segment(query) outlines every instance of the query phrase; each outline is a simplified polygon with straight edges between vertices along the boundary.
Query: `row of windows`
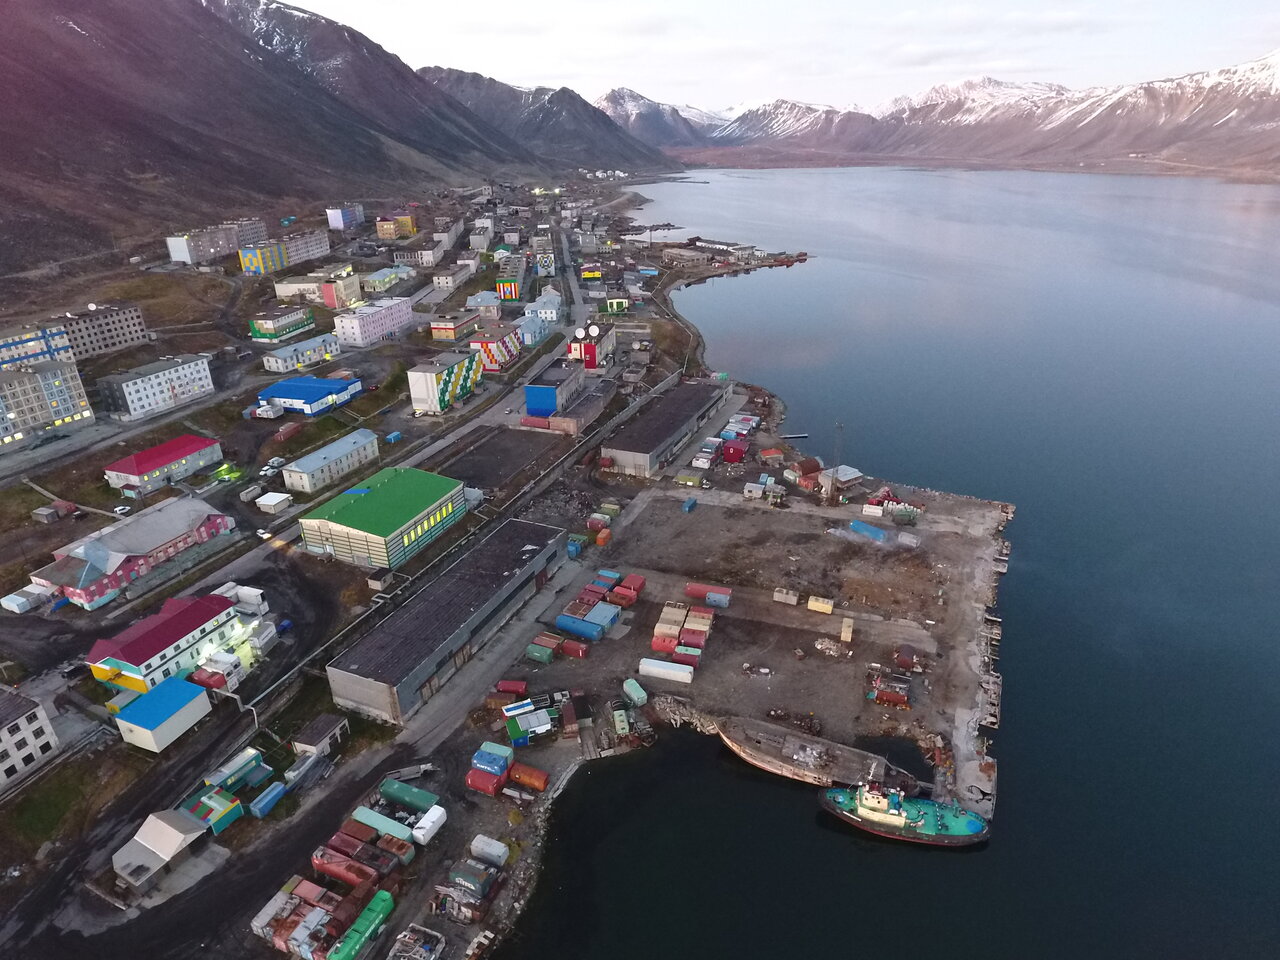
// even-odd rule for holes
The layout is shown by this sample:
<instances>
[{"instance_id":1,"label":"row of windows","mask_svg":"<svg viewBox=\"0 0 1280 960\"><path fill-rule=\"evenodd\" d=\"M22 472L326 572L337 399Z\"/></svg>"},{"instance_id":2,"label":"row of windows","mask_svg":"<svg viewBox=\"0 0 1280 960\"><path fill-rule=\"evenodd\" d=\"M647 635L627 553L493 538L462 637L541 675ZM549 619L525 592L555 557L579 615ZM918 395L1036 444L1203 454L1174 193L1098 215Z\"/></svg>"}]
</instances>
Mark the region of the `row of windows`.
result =
<instances>
[{"instance_id":1,"label":"row of windows","mask_svg":"<svg viewBox=\"0 0 1280 960\"><path fill-rule=\"evenodd\" d=\"M14 777L18 771L17 765L11 765L3 769L3 775L6 780ZM24 768L30 766L35 762L35 758L34 754L26 754L21 759L21 763ZM47 755L52 749L52 744L47 742L40 746L39 751L41 755Z\"/></svg>"},{"instance_id":2,"label":"row of windows","mask_svg":"<svg viewBox=\"0 0 1280 960\"><path fill-rule=\"evenodd\" d=\"M406 546L440 523L454 511L454 503L451 501L443 507L435 512L428 518L418 524L407 533L402 536L402 544Z\"/></svg>"}]
</instances>

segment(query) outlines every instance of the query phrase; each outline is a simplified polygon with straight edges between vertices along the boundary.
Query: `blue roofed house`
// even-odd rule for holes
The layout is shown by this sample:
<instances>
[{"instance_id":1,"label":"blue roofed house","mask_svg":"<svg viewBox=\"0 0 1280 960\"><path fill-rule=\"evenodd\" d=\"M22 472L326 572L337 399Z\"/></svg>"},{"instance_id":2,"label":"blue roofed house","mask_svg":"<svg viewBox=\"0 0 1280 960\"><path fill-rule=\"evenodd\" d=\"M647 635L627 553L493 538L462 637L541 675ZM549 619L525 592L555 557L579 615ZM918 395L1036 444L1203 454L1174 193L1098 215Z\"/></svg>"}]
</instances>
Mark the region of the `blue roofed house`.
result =
<instances>
[{"instance_id":1,"label":"blue roofed house","mask_svg":"<svg viewBox=\"0 0 1280 960\"><path fill-rule=\"evenodd\" d=\"M193 727L213 709L206 689L179 677L175 676L162 681L148 692L134 699L115 716L115 721L123 739L128 743L158 754Z\"/></svg>"},{"instance_id":2,"label":"blue roofed house","mask_svg":"<svg viewBox=\"0 0 1280 960\"><path fill-rule=\"evenodd\" d=\"M477 312L481 321L501 321L502 301L495 290L482 290L468 297L466 304L466 310Z\"/></svg>"},{"instance_id":3,"label":"blue roofed house","mask_svg":"<svg viewBox=\"0 0 1280 960\"><path fill-rule=\"evenodd\" d=\"M310 417L328 412L349 402L362 392L363 387L360 379L344 380L302 376L282 380L267 387L258 394L259 416L275 417L284 412L300 412Z\"/></svg>"}]
</instances>

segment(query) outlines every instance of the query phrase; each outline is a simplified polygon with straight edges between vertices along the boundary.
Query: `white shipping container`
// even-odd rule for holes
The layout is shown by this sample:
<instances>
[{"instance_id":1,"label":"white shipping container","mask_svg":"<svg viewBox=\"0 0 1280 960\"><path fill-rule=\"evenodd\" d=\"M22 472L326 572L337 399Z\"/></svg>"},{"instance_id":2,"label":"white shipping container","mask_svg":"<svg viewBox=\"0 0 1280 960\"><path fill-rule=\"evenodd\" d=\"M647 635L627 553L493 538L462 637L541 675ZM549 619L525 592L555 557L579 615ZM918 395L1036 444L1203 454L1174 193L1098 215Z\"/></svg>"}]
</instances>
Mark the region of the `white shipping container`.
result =
<instances>
[{"instance_id":1,"label":"white shipping container","mask_svg":"<svg viewBox=\"0 0 1280 960\"><path fill-rule=\"evenodd\" d=\"M690 666L647 658L642 658L639 662L639 672L640 676L656 679L661 679L681 683L691 683L693 679L694 668Z\"/></svg>"},{"instance_id":2,"label":"white shipping container","mask_svg":"<svg viewBox=\"0 0 1280 960\"><path fill-rule=\"evenodd\" d=\"M440 830L446 822L447 816L445 809L437 804L427 811L419 820L412 829L412 835L415 842L425 846Z\"/></svg>"},{"instance_id":3,"label":"white shipping container","mask_svg":"<svg viewBox=\"0 0 1280 960\"><path fill-rule=\"evenodd\" d=\"M784 588L775 588L773 595L774 601L784 603L791 605L798 605L799 595L796 591L789 590Z\"/></svg>"},{"instance_id":4,"label":"white shipping container","mask_svg":"<svg viewBox=\"0 0 1280 960\"><path fill-rule=\"evenodd\" d=\"M883 505L867 504L862 505L862 514L866 516L883 517L884 513Z\"/></svg>"},{"instance_id":5,"label":"white shipping container","mask_svg":"<svg viewBox=\"0 0 1280 960\"><path fill-rule=\"evenodd\" d=\"M764 493L764 486L756 483L745 483L743 491L743 495L745 499L753 500L762 498Z\"/></svg>"},{"instance_id":6,"label":"white shipping container","mask_svg":"<svg viewBox=\"0 0 1280 960\"><path fill-rule=\"evenodd\" d=\"M282 890L277 892L251 920L251 931L256 935L269 940L271 935L268 926L271 920L278 916L286 916L300 900Z\"/></svg>"},{"instance_id":7,"label":"white shipping container","mask_svg":"<svg viewBox=\"0 0 1280 960\"><path fill-rule=\"evenodd\" d=\"M499 868L504 867L510 858L510 848L505 844L495 839L479 833L471 842L470 849L471 855L476 859Z\"/></svg>"},{"instance_id":8,"label":"white shipping container","mask_svg":"<svg viewBox=\"0 0 1280 960\"><path fill-rule=\"evenodd\" d=\"M683 623L660 622L654 626L653 637L678 638L680 631L683 627Z\"/></svg>"}]
</instances>

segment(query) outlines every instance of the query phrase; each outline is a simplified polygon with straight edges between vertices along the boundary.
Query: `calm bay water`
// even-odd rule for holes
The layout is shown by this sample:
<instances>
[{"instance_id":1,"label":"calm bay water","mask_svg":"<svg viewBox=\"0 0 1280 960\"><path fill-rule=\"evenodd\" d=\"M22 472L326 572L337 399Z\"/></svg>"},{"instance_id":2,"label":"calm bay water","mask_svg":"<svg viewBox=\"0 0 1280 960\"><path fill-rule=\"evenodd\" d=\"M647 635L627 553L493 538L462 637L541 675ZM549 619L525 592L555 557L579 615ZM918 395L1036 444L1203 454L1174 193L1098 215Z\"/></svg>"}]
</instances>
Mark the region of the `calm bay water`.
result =
<instances>
[{"instance_id":1,"label":"calm bay water","mask_svg":"<svg viewBox=\"0 0 1280 960\"><path fill-rule=\"evenodd\" d=\"M646 186L642 222L677 222L697 234L813 254L809 264L713 281L677 294L677 307L707 335L709 364L784 397L791 431L810 433L809 452L831 457L836 419L845 423L842 459L873 475L1017 503L1011 572L1003 581L1005 708L994 751L1001 768L994 838L984 849L959 853L883 843L831 825L816 814L813 790L746 769L708 738L667 735L656 750L586 769L560 799L544 879L506 957L631 959L941 950L960 958L1268 956L1280 941L1277 742L1280 669L1280 548L1280 189L1200 180L1027 173L846 169L697 172L697 182Z\"/></svg>"}]
</instances>

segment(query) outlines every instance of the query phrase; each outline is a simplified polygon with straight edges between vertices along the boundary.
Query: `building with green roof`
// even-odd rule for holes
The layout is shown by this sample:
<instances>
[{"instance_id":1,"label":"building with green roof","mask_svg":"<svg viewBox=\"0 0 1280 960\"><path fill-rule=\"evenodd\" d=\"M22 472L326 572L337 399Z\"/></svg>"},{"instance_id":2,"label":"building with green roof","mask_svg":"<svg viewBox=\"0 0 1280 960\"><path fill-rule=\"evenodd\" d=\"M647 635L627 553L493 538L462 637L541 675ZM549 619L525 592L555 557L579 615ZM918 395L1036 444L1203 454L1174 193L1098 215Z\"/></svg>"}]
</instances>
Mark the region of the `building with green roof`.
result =
<instances>
[{"instance_id":1,"label":"building with green roof","mask_svg":"<svg viewBox=\"0 0 1280 960\"><path fill-rule=\"evenodd\" d=\"M463 516L466 508L462 482L414 468L389 467L358 483L299 519L304 543L311 552L328 554L357 566L398 568L423 549Z\"/></svg>"}]
</instances>

